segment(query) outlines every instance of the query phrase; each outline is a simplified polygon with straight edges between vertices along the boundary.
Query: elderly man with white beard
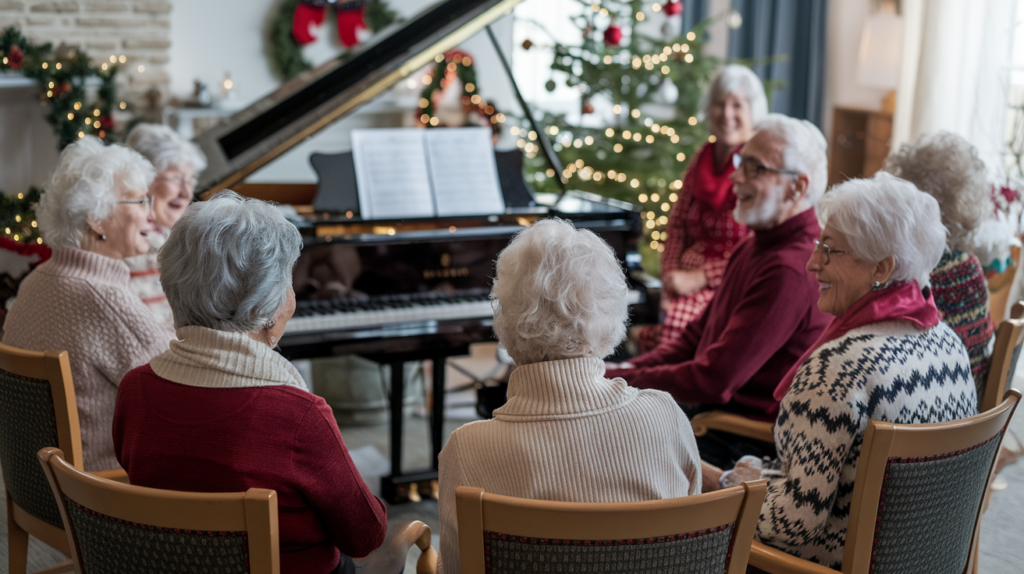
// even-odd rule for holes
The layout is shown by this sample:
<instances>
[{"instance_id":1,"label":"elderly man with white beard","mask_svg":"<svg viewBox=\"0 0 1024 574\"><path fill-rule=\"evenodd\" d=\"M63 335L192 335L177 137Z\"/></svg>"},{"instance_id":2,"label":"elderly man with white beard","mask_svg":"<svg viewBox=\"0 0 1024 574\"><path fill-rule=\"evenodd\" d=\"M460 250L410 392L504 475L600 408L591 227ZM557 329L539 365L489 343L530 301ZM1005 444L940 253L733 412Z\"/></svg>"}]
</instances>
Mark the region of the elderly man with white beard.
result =
<instances>
[{"instance_id":1,"label":"elderly man with white beard","mask_svg":"<svg viewBox=\"0 0 1024 574\"><path fill-rule=\"evenodd\" d=\"M736 170L731 176L738 201L733 217L755 233L737 247L729 262L720 289L700 318L689 324L681 336L621 365L610 365L606 378L623 377L631 386L669 391L689 416L715 408L763 420L774 420L779 404L773 393L783 376L822 333L830 318L817 309L818 284L805 268L820 230L813 206L825 191L827 180L826 140L814 124L772 113L756 125L757 133L733 159ZM728 469L743 455L775 456L774 445L711 430L697 441L703 461Z\"/></svg>"}]
</instances>

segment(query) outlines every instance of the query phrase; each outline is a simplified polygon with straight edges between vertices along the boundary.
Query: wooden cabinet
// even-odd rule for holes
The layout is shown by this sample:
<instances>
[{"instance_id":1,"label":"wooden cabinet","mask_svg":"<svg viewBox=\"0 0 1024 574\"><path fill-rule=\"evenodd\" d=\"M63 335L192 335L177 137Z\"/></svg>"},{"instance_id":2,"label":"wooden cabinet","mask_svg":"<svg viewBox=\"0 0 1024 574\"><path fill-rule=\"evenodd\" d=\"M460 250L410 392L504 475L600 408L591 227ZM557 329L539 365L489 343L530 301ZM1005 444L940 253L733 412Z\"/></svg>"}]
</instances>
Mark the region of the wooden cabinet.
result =
<instances>
[{"instance_id":1,"label":"wooden cabinet","mask_svg":"<svg viewBox=\"0 0 1024 574\"><path fill-rule=\"evenodd\" d=\"M870 177L881 168L890 150L892 130L892 115L887 112L838 107L834 109L829 158L829 187L855 177Z\"/></svg>"}]
</instances>

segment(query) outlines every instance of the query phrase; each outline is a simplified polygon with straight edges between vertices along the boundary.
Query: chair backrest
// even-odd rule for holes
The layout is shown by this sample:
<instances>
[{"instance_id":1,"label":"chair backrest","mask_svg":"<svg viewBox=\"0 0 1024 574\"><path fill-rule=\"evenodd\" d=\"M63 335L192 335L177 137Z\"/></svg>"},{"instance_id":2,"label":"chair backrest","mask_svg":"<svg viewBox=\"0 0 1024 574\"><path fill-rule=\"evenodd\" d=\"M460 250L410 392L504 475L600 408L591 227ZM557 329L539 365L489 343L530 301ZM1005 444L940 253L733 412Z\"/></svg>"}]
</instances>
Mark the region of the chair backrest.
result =
<instances>
[{"instance_id":1,"label":"chair backrest","mask_svg":"<svg viewBox=\"0 0 1024 574\"><path fill-rule=\"evenodd\" d=\"M1010 319L1005 320L1000 323L996 332L994 345L989 370L983 395L978 397L980 413L986 412L999 404L1011 384L1024 343L1024 302L1018 302L1012 306Z\"/></svg>"},{"instance_id":2,"label":"chair backrest","mask_svg":"<svg viewBox=\"0 0 1024 574\"><path fill-rule=\"evenodd\" d=\"M53 528L63 529L60 513L52 495L49 484L36 458L36 453L43 447L58 447L67 452L70 463L81 469L82 452L78 414L67 351L32 352L0 344L0 459L5 487L16 508L15 517L27 512L29 519L19 521L25 530L51 543L37 528L23 522L35 523L34 518ZM63 546L63 534L59 534L59 545Z\"/></svg>"},{"instance_id":3,"label":"chair backrest","mask_svg":"<svg viewBox=\"0 0 1024 574\"><path fill-rule=\"evenodd\" d=\"M1016 275L1019 271L1019 265L1021 248L1017 246L1011 246L1011 265L1003 272L987 278L989 297L989 307L991 315L994 321L999 322L1004 319L1006 307L1009 301L1009 297Z\"/></svg>"},{"instance_id":4,"label":"chair backrest","mask_svg":"<svg viewBox=\"0 0 1024 574\"><path fill-rule=\"evenodd\" d=\"M1005 429L1021 397L1021 393L1013 388L999 406L977 416L945 423L906 425L869 421L859 460L847 532L842 571L848 573L924 572L931 574L961 574L972 571L976 554L981 509Z\"/></svg>"},{"instance_id":5,"label":"chair backrest","mask_svg":"<svg viewBox=\"0 0 1024 574\"><path fill-rule=\"evenodd\" d=\"M739 574L746 571L753 534L766 491L766 482L758 481L707 494L666 500L620 503L572 503L532 500L485 493L482 489L462 486L456 492L462 571L466 574L500 574L528 571L565 571L570 564L578 571L599 571L609 573L666 573L670 572Z\"/></svg>"},{"instance_id":6,"label":"chair backrest","mask_svg":"<svg viewBox=\"0 0 1024 574\"><path fill-rule=\"evenodd\" d=\"M189 493L133 486L87 474L67 463L58 449L46 447L37 454L64 519L72 559L79 574L106 574L140 572L211 574L241 573L279 574L279 541L276 491L263 489L250 489L243 493Z\"/></svg>"}]
</instances>

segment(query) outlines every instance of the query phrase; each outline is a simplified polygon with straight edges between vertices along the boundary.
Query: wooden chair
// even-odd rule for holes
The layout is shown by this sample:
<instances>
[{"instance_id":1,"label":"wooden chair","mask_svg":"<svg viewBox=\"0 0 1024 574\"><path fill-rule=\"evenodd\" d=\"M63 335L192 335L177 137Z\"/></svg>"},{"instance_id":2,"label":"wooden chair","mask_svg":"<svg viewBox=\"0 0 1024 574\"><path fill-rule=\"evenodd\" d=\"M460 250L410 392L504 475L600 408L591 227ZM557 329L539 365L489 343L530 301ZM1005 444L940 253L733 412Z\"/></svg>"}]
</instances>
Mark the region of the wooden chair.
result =
<instances>
[{"instance_id":1,"label":"wooden chair","mask_svg":"<svg viewBox=\"0 0 1024 574\"><path fill-rule=\"evenodd\" d=\"M37 459L51 486L51 498L59 502L59 511L66 527L66 541L77 573L114 572L163 572L169 564L175 564L175 571L204 572L248 571L254 574L277 574L279 570L279 552L277 496L273 490L251 489L243 493L187 493L134 486L93 476L68 463L59 449L48 447L38 452Z\"/></svg>"},{"instance_id":2,"label":"wooden chair","mask_svg":"<svg viewBox=\"0 0 1024 574\"><path fill-rule=\"evenodd\" d=\"M976 569L980 516L987 488L993 476L995 459L1008 422L1022 397L1018 390L1010 390L999 406L976 416L947 423L908 425L869 421L859 459L846 538L841 572L848 574L872 572L969 573ZM836 573L833 569L801 559L755 541L750 554L750 564L771 573L819 574Z\"/></svg>"},{"instance_id":3,"label":"wooden chair","mask_svg":"<svg viewBox=\"0 0 1024 574\"><path fill-rule=\"evenodd\" d=\"M116 572L164 572L173 564L175 571L213 574L217 572L246 571L252 574L276 574L280 571L277 497L275 491L255 488L236 493L190 493L133 486L85 473L68 463L59 449L48 447L39 451L37 458L51 486L51 497L60 503L61 516L67 525L66 538L77 573ZM431 529L421 521L412 521L399 527L382 548L360 562L360 571L369 574L391 574L402 571L411 545L416 544L422 551L417 566L417 574L435 574L437 555L431 545Z\"/></svg>"},{"instance_id":4,"label":"wooden chair","mask_svg":"<svg viewBox=\"0 0 1024 574\"><path fill-rule=\"evenodd\" d=\"M527 572L540 565L552 571L571 564L579 571L586 571L585 564L601 565L601 572L669 572L741 574L746 570L750 544L766 491L766 482L757 481L703 495L656 501L621 503L572 503L532 500L486 493L481 488L457 487L456 496L462 571L467 574Z\"/></svg>"},{"instance_id":5,"label":"wooden chair","mask_svg":"<svg viewBox=\"0 0 1024 574\"><path fill-rule=\"evenodd\" d=\"M78 413L67 351L32 352L0 344L0 465L3 469L7 503L9 572L20 574L26 572L29 534L67 555L69 551L62 521L45 476L36 459L36 454L40 448L56 446L67 452L68 461L77 468L82 469L82 452ZM125 478L123 469L97 473L110 478ZM44 572L70 571L71 564L69 560Z\"/></svg>"},{"instance_id":6,"label":"wooden chair","mask_svg":"<svg viewBox=\"0 0 1024 574\"><path fill-rule=\"evenodd\" d=\"M696 437L704 436L708 430L715 430L727 432L741 436L774 444L773 430L774 426L774 421L762 421L748 418L742 415L720 411L710 411L695 415L691 420L691 425Z\"/></svg>"},{"instance_id":7,"label":"wooden chair","mask_svg":"<svg viewBox=\"0 0 1024 574\"><path fill-rule=\"evenodd\" d=\"M983 396L979 396L979 412L983 413L997 406L1011 384L1024 341L1024 302L1017 302L1011 309L1011 318L999 323L996 333L992 356Z\"/></svg>"},{"instance_id":8,"label":"wooden chair","mask_svg":"<svg viewBox=\"0 0 1024 574\"><path fill-rule=\"evenodd\" d=\"M993 320L999 323L1004 319L1011 289L1020 266L1020 247L1012 246L1011 253L1012 265L1002 272L987 278L987 282L989 294L989 307Z\"/></svg>"}]
</instances>

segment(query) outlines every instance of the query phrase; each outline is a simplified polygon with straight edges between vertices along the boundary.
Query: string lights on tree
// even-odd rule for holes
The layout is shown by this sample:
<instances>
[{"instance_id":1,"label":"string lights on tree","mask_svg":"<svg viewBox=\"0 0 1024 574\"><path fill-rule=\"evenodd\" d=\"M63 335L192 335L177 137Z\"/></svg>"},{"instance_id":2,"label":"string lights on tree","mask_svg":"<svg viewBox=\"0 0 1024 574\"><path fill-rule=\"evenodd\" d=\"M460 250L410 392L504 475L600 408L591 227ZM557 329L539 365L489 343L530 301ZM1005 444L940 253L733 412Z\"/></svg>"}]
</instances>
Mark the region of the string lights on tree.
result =
<instances>
[{"instance_id":1,"label":"string lights on tree","mask_svg":"<svg viewBox=\"0 0 1024 574\"><path fill-rule=\"evenodd\" d=\"M553 91L557 82L580 92L582 114L546 115L544 125L565 168L561 175L569 187L640 205L645 238L641 245L646 270L657 275L660 252L664 250L665 228L672 205L677 200L688 160L710 136L700 121L702 96L718 61L702 54L707 21L681 33L657 34L659 23L685 9L679 1L656 6L638 1L600 0L573 18L582 33L582 41L576 45L555 43L548 90ZM536 134L524 122L510 128L526 156L526 171L537 191L558 192L556 175L541 154Z\"/></svg>"}]
</instances>

